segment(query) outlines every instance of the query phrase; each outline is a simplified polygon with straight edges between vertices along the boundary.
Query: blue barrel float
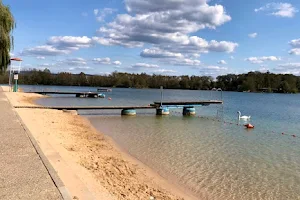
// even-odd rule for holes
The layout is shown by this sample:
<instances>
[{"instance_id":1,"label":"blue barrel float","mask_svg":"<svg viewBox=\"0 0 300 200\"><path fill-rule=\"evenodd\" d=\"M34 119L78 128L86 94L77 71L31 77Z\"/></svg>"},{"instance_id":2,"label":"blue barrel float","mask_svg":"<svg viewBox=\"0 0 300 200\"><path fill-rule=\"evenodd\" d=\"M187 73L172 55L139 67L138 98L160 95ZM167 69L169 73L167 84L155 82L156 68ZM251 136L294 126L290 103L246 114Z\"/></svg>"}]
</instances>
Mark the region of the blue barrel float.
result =
<instances>
[{"instance_id":1,"label":"blue barrel float","mask_svg":"<svg viewBox=\"0 0 300 200\"><path fill-rule=\"evenodd\" d=\"M196 111L194 107L184 107L183 110L183 115L185 116L189 116L196 115Z\"/></svg>"},{"instance_id":2,"label":"blue barrel float","mask_svg":"<svg viewBox=\"0 0 300 200\"><path fill-rule=\"evenodd\" d=\"M156 109L156 115L169 115L170 114L169 109L170 108L164 107L160 107Z\"/></svg>"},{"instance_id":3,"label":"blue barrel float","mask_svg":"<svg viewBox=\"0 0 300 200\"><path fill-rule=\"evenodd\" d=\"M124 109L121 111L121 115L131 116L135 116L136 114L136 110L134 109Z\"/></svg>"},{"instance_id":4,"label":"blue barrel float","mask_svg":"<svg viewBox=\"0 0 300 200\"><path fill-rule=\"evenodd\" d=\"M105 98L105 94L101 93L99 93L98 96L100 98Z\"/></svg>"}]
</instances>

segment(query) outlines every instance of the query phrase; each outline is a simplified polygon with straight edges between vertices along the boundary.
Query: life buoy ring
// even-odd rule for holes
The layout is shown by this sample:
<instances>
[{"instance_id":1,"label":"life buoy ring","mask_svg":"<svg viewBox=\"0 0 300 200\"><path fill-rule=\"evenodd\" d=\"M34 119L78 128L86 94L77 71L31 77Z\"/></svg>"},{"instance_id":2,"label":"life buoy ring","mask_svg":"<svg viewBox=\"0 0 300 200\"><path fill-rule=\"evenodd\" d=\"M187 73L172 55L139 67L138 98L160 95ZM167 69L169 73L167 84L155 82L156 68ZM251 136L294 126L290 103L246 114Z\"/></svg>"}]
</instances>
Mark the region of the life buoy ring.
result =
<instances>
[{"instance_id":1,"label":"life buoy ring","mask_svg":"<svg viewBox=\"0 0 300 200\"><path fill-rule=\"evenodd\" d=\"M247 129L253 129L255 127L251 124L248 124L244 125Z\"/></svg>"}]
</instances>

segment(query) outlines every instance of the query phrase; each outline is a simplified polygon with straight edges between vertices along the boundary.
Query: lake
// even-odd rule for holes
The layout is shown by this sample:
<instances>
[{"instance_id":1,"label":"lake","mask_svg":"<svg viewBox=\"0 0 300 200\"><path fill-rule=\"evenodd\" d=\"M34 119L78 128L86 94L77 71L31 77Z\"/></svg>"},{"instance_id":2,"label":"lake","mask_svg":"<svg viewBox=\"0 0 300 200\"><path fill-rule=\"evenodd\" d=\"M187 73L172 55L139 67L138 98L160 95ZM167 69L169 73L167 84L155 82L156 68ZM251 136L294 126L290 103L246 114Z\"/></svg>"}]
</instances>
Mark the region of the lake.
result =
<instances>
[{"instance_id":1,"label":"lake","mask_svg":"<svg viewBox=\"0 0 300 200\"><path fill-rule=\"evenodd\" d=\"M182 109L172 109L169 116L155 116L155 110L137 110L137 116L133 117L120 116L120 111L81 111L80 113L89 119L98 130L112 138L131 155L146 164L165 178L186 188L200 199L276 199L280 200L287 199L300 199L300 94L274 94L250 93L222 92L224 103L223 107L215 105L196 108L197 116L191 117L182 116ZM78 105L108 105L147 105L156 100L160 100L160 89L114 89L111 93L105 94L113 100L103 99L89 99L55 95L51 98L37 100L38 104L50 106L55 105L65 106ZM221 99L221 92L177 90L164 90L164 100L184 100ZM25 90L95 91L95 88L84 87L20 86ZM238 121L237 111L241 111L243 115L251 115L251 124L256 125L254 130L246 130L242 125L246 122Z\"/></svg>"}]
</instances>

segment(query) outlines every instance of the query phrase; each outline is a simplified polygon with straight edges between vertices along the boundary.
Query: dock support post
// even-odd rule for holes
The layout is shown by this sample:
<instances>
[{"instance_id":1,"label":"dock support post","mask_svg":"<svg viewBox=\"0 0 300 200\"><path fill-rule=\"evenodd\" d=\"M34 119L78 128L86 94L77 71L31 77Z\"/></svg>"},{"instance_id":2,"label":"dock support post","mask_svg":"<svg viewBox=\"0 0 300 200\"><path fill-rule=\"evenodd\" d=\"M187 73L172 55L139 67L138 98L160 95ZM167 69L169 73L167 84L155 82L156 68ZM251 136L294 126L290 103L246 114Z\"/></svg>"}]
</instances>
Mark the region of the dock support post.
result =
<instances>
[{"instance_id":1,"label":"dock support post","mask_svg":"<svg viewBox=\"0 0 300 200\"><path fill-rule=\"evenodd\" d=\"M135 116L136 114L136 110L134 109L124 109L121 111L121 115L130 116Z\"/></svg>"},{"instance_id":2,"label":"dock support post","mask_svg":"<svg viewBox=\"0 0 300 200\"><path fill-rule=\"evenodd\" d=\"M160 107L156 109L156 115L169 115L170 111L169 113L169 108L165 107Z\"/></svg>"},{"instance_id":3,"label":"dock support post","mask_svg":"<svg viewBox=\"0 0 300 200\"><path fill-rule=\"evenodd\" d=\"M183 115L186 116L191 116L196 115L196 111L194 107L184 107L183 110Z\"/></svg>"}]
</instances>

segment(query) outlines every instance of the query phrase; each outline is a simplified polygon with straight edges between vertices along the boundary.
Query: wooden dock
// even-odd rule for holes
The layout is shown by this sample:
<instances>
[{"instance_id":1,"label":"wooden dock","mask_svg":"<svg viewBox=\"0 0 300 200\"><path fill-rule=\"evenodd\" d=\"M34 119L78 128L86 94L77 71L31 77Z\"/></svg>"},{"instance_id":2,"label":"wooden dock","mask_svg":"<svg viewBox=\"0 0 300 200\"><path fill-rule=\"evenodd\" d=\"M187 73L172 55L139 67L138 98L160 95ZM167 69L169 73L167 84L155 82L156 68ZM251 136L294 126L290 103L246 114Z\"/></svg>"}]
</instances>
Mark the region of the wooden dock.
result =
<instances>
[{"instance_id":1,"label":"wooden dock","mask_svg":"<svg viewBox=\"0 0 300 200\"><path fill-rule=\"evenodd\" d=\"M48 109L65 110L112 110L135 109L156 109L156 107L152 106L14 106L14 108L22 108L39 109Z\"/></svg>"},{"instance_id":2,"label":"wooden dock","mask_svg":"<svg viewBox=\"0 0 300 200\"><path fill-rule=\"evenodd\" d=\"M204 106L214 104L223 104L223 101L215 100L211 100L207 101L161 101L163 102L156 101L151 105L158 107L156 106L170 107L174 106L178 107L189 106Z\"/></svg>"},{"instance_id":3,"label":"wooden dock","mask_svg":"<svg viewBox=\"0 0 300 200\"><path fill-rule=\"evenodd\" d=\"M97 98L99 97L99 93L97 92L78 92L74 91L74 92L56 91L32 91L27 93L33 93L45 95L51 94L64 95L75 95L77 97L84 97L93 98Z\"/></svg>"}]
</instances>

